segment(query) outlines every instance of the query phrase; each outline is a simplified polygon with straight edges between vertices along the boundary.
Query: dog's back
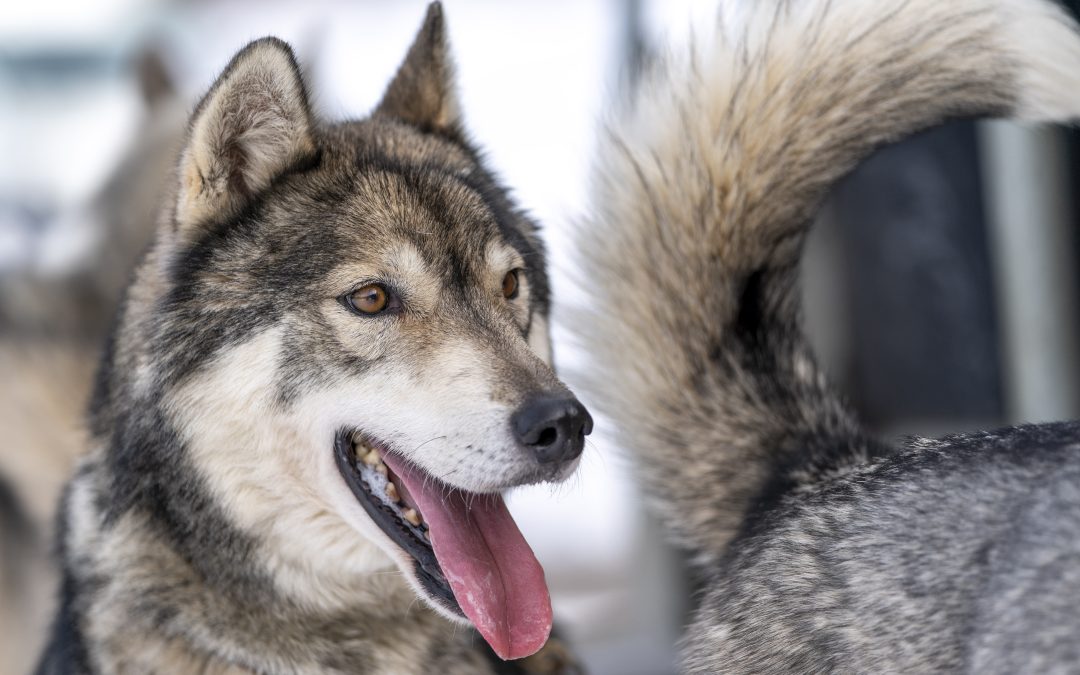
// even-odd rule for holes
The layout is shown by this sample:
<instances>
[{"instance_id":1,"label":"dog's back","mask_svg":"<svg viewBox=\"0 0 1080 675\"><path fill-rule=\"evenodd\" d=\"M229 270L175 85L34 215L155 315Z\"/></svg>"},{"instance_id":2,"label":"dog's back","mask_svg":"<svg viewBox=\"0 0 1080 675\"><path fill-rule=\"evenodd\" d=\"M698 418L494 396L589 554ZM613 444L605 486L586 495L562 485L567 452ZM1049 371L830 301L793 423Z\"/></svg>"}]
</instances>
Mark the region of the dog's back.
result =
<instances>
[{"instance_id":1,"label":"dog's back","mask_svg":"<svg viewBox=\"0 0 1080 675\"><path fill-rule=\"evenodd\" d=\"M887 459L862 467L781 504L753 518L716 575L690 634L689 662L704 670L757 669L791 672L888 672L967 671L980 673L1065 672L1080 667L1076 603L1080 595L1080 443L1080 423L1065 423L919 442Z\"/></svg>"},{"instance_id":2,"label":"dog's back","mask_svg":"<svg viewBox=\"0 0 1080 675\"><path fill-rule=\"evenodd\" d=\"M914 0L885 4L847 0L724 4L716 35L685 56L655 63L605 141L595 183L596 214L577 233L593 295L585 339L599 365L594 375L599 402L618 423L621 442L637 453L643 482L674 540L688 547L713 578L686 642L686 666L690 671L921 672L962 667L1015 673L1014 664L1062 669L1075 662L1075 648L1057 638L1080 633L1080 619L1065 607L1080 600L1080 584L1059 570L1080 567L1075 545L1080 499L1069 487L1080 468L1079 428L1052 425L891 448L868 437L824 379L799 328L798 264L806 229L827 189L877 146L955 116L998 115L1033 120L1072 119L1080 112L1080 43L1073 24L1058 7L1042 0Z\"/></svg>"}]
</instances>

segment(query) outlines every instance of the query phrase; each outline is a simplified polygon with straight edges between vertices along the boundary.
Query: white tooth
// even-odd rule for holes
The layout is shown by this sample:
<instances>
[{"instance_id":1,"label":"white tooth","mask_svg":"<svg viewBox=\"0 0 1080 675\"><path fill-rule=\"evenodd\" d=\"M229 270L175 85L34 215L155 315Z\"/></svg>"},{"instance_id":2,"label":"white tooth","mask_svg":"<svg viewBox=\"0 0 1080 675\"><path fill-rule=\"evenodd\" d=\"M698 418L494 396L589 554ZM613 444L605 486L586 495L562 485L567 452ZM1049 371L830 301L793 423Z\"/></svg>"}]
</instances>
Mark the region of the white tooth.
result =
<instances>
[{"instance_id":1,"label":"white tooth","mask_svg":"<svg viewBox=\"0 0 1080 675\"><path fill-rule=\"evenodd\" d=\"M418 528L422 521L418 513L415 509L409 508L404 511L403 514L404 519L414 526Z\"/></svg>"},{"instance_id":2,"label":"white tooth","mask_svg":"<svg viewBox=\"0 0 1080 675\"><path fill-rule=\"evenodd\" d=\"M363 462L370 466L381 464L381 456L378 450L372 447L363 457Z\"/></svg>"},{"instance_id":3,"label":"white tooth","mask_svg":"<svg viewBox=\"0 0 1080 675\"><path fill-rule=\"evenodd\" d=\"M385 490L386 494L391 501L396 503L400 501L400 496L396 486L393 482L388 481Z\"/></svg>"},{"instance_id":4,"label":"white tooth","mask_svg":"<svg viewBox=\"0 0 1080 675\"><path fill-rule=\"evenodd\" d=\"M385 464L380 462L374 466L374 470L381 475L385 477L388 475L388 470Z\"/></svg>"}]
</instances>

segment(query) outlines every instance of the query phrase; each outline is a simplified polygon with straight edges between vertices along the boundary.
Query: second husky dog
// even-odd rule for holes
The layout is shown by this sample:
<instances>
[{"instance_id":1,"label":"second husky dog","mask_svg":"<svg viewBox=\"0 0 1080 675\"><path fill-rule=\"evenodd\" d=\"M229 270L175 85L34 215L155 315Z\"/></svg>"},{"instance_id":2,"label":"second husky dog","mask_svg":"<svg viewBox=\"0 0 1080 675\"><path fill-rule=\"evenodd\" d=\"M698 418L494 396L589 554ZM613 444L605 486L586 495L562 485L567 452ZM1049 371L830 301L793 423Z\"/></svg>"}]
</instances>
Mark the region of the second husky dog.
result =
<instances>
[{"instance_id":1,"label":"second husky dog","mask_svg":"<svg viewBox=\"0 0 1080 675\"><path fill-rule=\"evenodd\" d=\"M496 668L465 619L503 660L528 656L545 645L553 618L543 572L504 505L499 492L511 486L562 479L573 471L593 422L548 366L548 290L542 247L533 224L517 210L463 135L440 6L433 4L415 42L373 116L331 126L314 120L293 52L280 40L261 39L239 52L193 113L155 242L138 270L104 361L92 402L91 444L65 494L61 539L64 577L59 615L41 667L42 673L483 673Z\"/></svg>"},{"instance_id":2,"label":"second husky dog","mask_svg":"<svg viewBox=\"0 0 1080 675\"><path fill-rule=\"evenodd\" d=\"M9 499L0 499L0 511L7 505L9 518L0 517L0 617L0 673L31 673L47 637L59 571L50 551L60 494L80 453L85 449L84 420L92 382L106 334L133 268L153 237L153 213L173 163L189 109L172 85L162 52L146 47L134 61L146 111L123 158L90 202L65 210L39 232L34 257L0 277L0 407L0 484L10 491ZM42 263L59 241L70 247L72 240L85 242L81 252L62 271ZM93 232L90 242L80 238L79 233Z\"/></svg>"},{"instance_id":3,"label":"second husky dog","mask_svg":"<svg viewBox=\"0 0 1080 675\"><path fill-rule=\"evenodd\" d=\"M635 450L645 485L675 538L692 550L707 575L706 594L684 641L684 667L691 672L884 672L1080 673L1080 424L1064 423L909 442L895 449L870 438L826 383L800 330L798 268L805 232L828 188L876 146L954 116L990 115L1035 120L1071 120L1080 115L1080 36L1061 8L1043 0L777 0L724 4L717 34L687 56L656 64L607 139L595 186L596 214L580 228L577 250L585 252L583 288L594 292L587 319L577 322L599 364L594 383L625 444Z\"/></svg>"}]
</instances>

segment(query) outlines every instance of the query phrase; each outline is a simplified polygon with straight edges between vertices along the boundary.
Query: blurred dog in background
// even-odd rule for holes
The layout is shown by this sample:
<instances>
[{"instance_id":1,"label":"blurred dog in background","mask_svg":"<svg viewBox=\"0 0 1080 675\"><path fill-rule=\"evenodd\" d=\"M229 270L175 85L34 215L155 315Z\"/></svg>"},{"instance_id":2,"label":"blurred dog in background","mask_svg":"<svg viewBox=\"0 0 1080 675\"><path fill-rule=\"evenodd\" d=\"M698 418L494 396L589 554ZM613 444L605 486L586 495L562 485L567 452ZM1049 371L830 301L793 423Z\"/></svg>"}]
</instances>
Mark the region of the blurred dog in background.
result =
<instances>
[{"instance_id":1,"label":"blurred dog in background","mask_svg":"<svg viewBox=\"0 0 1080 675\"><path fill-rule=\"evenodd\" d=\"M154 216L183 133L188 108L175 89L162 53L147 47L134 60L146 112L126 155L91 202L46 224L41 239L72 238L83 240L75 263L59 273L39 257L0 278L0 370L11 385L0 389L0 427L5 431L0 450L0 482L5 496L0 500L0 549L6 553L0 557L0 673L28 673L45 640L59 573L52 557L53 525L61 488L86 445L84 420L92 381L112 318L140 255L146 250L154 231ZM46 251L50 241L35 248Z\"/></svg>"}]
</instances>

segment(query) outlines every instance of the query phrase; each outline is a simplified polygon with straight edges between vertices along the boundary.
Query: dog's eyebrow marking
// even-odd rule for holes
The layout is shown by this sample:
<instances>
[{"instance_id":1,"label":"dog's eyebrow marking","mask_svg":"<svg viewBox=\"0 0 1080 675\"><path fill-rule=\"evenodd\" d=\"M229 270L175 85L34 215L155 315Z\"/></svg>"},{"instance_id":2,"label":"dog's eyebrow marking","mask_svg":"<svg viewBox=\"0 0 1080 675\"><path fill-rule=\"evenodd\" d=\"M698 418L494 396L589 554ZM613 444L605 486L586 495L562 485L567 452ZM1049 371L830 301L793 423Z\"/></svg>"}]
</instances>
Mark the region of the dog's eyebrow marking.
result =
<instances>
[{"instance_id":1,"label":"dog's eyebrow marking","mask_svg":"<svg viewBox=\"0 0 1080 675\"><path fill-rule=\"evenodd\" d=\"M501 273L509 270L519 268L524 266L525 260L521 253L509 245L500 241L494 240L487 243L484 255L484 259L489 267L493 268Z\"/></svg>"},{"instance_id":2,"label":"dog's eyebrow marking","mask_svg":"<svg viewBox=\"0 0 1080 675\"><path fill-rule=\"evenodd\" d=\"M410 242L403 240L394 244L384 255L384 272L389 279L398 283L410 302L415 307L433 307L436 303L441 288L438 275L419 249Z\"/></svg>"},{"instance_id":3,"label":"dog's eyebrow marking","mask_svg":"<svg viewBox=\"0 0 1080 675\"><path fill-rule=\"evenodd\" d=\"M399 275L409 279L424 276L431 276L431 272L426 261L417 248L407 241L402 241L393 246L387 253L385 257L386 269L395 276Z\"/></svg>"}]
</instances>

